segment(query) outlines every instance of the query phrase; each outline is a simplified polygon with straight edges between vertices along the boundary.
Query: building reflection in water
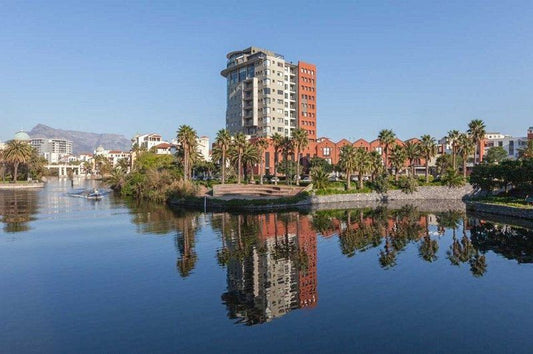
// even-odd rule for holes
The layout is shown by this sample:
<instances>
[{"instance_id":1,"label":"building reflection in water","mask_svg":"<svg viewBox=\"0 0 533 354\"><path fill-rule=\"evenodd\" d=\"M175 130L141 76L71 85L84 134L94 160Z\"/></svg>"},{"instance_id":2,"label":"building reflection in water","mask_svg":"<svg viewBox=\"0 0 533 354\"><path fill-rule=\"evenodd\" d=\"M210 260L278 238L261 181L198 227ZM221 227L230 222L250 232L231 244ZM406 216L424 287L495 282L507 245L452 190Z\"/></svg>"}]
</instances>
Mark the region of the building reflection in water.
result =
<instances>
[{"instance_id":1,"label":"building reflection in water","mask_svg":"<svg viewBox=\"0 0 533 354\"><path fill-rule=\"evenodd\" d=\"M317 252L316 233L313 229L309 217L295 213L272 213L257 215L241 215L219 214L215 216L222 235L222 247L217 254L219 262L227 268L227 292L221 296L227 308L229 317L248 325L263 323L282 316L295 309L314 307L318 301L317 286Z\"/></svg>"},{"instance_id":2,"label":"building reflection in water","mask_svg":"<svg viewBox=\"0 0 533 354\"><path fill-rule=\"evenodd\" d=\"M8 233L20 232L30 230L30 221L35 220L38 209L39 196L38 191L28 190L7 190L5 191L0 191L0 213L1 221L3 224L3 230Z\"/></svg>"}]
</instances>

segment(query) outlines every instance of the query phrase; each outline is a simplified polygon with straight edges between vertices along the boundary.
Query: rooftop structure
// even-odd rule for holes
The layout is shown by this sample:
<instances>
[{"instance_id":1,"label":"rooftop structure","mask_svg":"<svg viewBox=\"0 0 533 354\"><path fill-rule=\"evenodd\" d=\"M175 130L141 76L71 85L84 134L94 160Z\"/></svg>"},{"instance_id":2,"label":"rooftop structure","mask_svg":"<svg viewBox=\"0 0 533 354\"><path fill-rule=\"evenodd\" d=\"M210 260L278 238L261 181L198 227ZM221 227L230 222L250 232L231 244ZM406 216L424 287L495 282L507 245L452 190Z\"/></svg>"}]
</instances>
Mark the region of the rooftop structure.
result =
<instances>
[{"instance_id":1,"label":"rooftop structure","mask_svg":"<svg viewBox=\"0 0 533 354\"><path fill-rule=\"evenodd\" d=\"M27 133L22 130L18 132L14 135L14 136L13 140L18 141L30 142L30 137Z\"/></svg>"}]
</instances>

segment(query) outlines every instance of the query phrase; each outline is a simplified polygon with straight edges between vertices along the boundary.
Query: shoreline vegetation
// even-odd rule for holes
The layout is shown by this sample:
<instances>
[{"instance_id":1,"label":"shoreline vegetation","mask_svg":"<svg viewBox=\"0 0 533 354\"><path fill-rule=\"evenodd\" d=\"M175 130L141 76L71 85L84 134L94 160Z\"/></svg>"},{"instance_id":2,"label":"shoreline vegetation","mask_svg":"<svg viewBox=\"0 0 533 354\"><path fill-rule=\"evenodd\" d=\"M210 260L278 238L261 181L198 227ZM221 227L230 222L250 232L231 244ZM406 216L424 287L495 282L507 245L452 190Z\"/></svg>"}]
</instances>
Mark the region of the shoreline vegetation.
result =
<instances>
[{"instance_id":1,"label":"shoreline vegetation","mask_svg":"<svg viewBox=\"0 0 533 354\"><path fill-rule=\"evenodd\" d=\"M391 200L419 200L474 199L480 202L490 196L498 196L498 192L480 180L486 177L486 171L512 169L513 163L524 164L533 157L533 144L522 152L520 160L511 161L501 154L496 154L490 149L484 162L480 154L486 130L482 120L471 120L465 133L452 129L445 138L450 150L438 155L436 139L427 135L400 144L392 130L386 129L379 132L380 151L370 151L347 144L341 148L338 163L334 164L321 157L305 158L302 152L309 144L306 134L296 129L291 139L275 133L269 140L262 138L247 139L241 132L232 137L226 129L219 130L213 146L212 161L205 161L197 151L197 133L191 126L181 125L177 132L178 149L175 155L160 155L137 146L133 146L131 165L112 168L105 180L117 193L140 200L145 199L166 203L175 207L185 207L205 209L252 210L307 207L320 204L368 201L387 202ZM213 188L216 184L242 186L268 184L294 186L307 185L306 191L296 195L277 197L262 196L258 193L239 192L233 195L213 197ZM265 174L265 152L270 143L274 150L274 175ZM533 181L527 180L515 181L508 178L504 193L521 190ZM415 172L417 167L424 166L424 174L418 176ZM503 204L514 203L510 200L501 200ZM434 166L430 166L430 161L435 161ZM501 182L497 177L495 185Z\"/></svg>"}]
</instances>

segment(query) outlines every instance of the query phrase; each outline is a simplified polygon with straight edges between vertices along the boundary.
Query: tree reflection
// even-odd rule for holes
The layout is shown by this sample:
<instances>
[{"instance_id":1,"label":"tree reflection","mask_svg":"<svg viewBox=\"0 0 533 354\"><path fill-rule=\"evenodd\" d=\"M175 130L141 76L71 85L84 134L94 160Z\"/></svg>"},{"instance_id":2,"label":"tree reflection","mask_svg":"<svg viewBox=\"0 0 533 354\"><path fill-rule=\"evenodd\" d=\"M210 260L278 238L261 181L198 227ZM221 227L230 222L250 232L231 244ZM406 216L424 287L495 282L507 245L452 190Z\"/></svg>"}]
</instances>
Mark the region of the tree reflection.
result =
<instances>
[{"instance_id":1,"label":"tree reflection","mask_svg":"<svg viewBox=\"0 0 533 354\"><path fill-rule=\"evenodd\" d=\"M410 204L396 210L383 207L372 209L365 209L322 211L315 212L313 216L313 226L315 230L328 237L335 231L338 235L341 254L351 258L358 252L363 252L369 249L383 245L378 254L378 262L382 268L389 269L397 266L398 256L411 244L416 244L420 258L428 262L438 261L439 239L434 239L430 230L430 224L436 227L438 235L443 236L447 228L452 230L452 243L446 253L446 257L452 265L469 264L471 273L477 277L484 275L487 269L486 250L481 247L474 247L468 235L469 222L464 211L450 210L435 215L420 212L417 208ZM493 232L494 227L489 223L481 223L472 229L472 240L477 236L476 242L490 249L498 248L497 242L492 236L488 235L488 231ZM516 248L529 250L528 257L533 258L533 243L525 245L523 241ZM502 252L506 252L510 257L519 257L508 253L509 237L502 237ZM457 230L462 220L463 228L463 238L457 239ZM514 238L514 242L522 240L531 241L527 238Z\"/></svg>"},{"instance_id":2,"label":"tree reflection","mask_svg":"<svg viewBox=\"0 0 533 354\"><path fill-rule=\"evenodd\" d=\"M470 229L472 242L476 249L484 253L491 251L501 255L507 259L515 260L519 263L533 263L533 231L529 229L498 224L490 222L480 222Z\"/></svg>"},{"instance_id":3,"label":"tree reflection","mask_svg":"<svg viewBox=\"0 0 533 354\"><path fill-rule=\"evenodd\" d=\"M176 222L177 234L175 238L175 246L179 253L179 257L176 264L177 269L180 275L184 278L190 275L196 264L198 258L194 248L196 234L198 230L198 218L196 214L184 213L178 217Z\"/></svg>"},{"instance_id":4,"label":"tree reflection","mask_svg":"<svg viewBox=\"0 0 533 354\"><path fill-rule=\"evenodd\" d=\"M183 213L177 213L164 204L149 202L137 202L136 200L126 199L126 204L129 208L132 216L132 223L136 225L138 233L164 235L174 232L178 226L178 221L183 215Z\"/></svg>"},{"instance_id":5,"label":"tree reflection","mask_svg":"<svg viewBox=\"0 0 533 354\"><path fill-rule=\"evenodd\" d=\"M4 225L3 230L7 233L13 233L26 231L30 230L29 222L35 219L35 215L38 210L38 192L25 190L16 190L12 191L0 191L0 212L1 220Z\"/></svg>"}]
</instances>

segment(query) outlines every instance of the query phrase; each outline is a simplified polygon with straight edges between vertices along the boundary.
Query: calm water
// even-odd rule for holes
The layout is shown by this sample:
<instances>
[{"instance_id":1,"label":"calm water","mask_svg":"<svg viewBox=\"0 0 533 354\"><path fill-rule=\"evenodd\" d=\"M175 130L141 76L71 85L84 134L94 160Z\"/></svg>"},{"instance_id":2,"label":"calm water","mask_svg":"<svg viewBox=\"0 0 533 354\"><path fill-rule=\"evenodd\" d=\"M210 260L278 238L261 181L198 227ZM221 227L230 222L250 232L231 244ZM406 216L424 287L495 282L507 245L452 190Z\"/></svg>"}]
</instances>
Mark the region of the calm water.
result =
<instances>
[{"instance_id":1,"label":"calm water","mask_svg":"<svg viewBox=\"0 0 533 354\"><path fill-rule=\"evenodd\" d=\"M163 206L138 205L111 197L96 202L68 197L69 183L54 181L40 192L0 192L0 352L201 352L205 351L316 352L530 352L533 344L533 230L484 220L456 211L428 213L414 207L340 210L309 213L276 213L245 215L217 213L173 212Z\"/></svg>"}]
</instances>

